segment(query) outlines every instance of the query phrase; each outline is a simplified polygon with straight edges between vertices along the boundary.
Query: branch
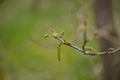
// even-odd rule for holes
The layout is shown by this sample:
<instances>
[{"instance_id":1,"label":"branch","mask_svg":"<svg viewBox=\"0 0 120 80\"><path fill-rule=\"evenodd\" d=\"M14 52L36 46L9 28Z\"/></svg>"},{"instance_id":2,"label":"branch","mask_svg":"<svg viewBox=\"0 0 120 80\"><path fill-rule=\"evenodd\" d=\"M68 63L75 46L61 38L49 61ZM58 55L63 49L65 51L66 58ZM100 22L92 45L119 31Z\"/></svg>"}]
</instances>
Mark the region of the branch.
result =
<instances>
[{"instance_id":1,"label":"branch","mask_svg":"<svg viewBox=\"0 0 120 80\"><path fill-rule=\"evenodd\" d=\"M83 53L86 54L86 50L85 49L87 42L87 28L86 27L88 26L85 25L83 36L83 42L84 40L82 48L83 49ZM85 20L85 22L86 22L86 21Z\"/></svg>"},{"instance_id":2,"label":"branch","mask_svg":"<svg viewBox=\"0 0 120 80\"><path fill-rule=\"evenodd\" d=\"M88 22L84 21L84 27L85 25L83 36L84 41L81 49L80 47L79 47L71 43L66 41L62 38L64 34L64 30L61 34L56 33L56 31L52 28L48 30L51 34L52 36L53 37L61 43L58 45L58 61L60 61L61 60L60 53L61 46L64 45L68 46L83 54L86 55L96 56L107 55L116 53L120 51L120 47L116 49L110 48L106 51L102 52L98 52L94 49L90 47L87 47L86 45L88 41L87 38L87 28L86 27L87 23ZM48 34L45 34L45 38L49 36ZM95 36L97 36L97 33L94 33Z\"/></svg>"},{"instance_id":3,"label":"branch","mask_svg":"<svg viewBox=\"0 0 120 80\"><path fill-rule=\"evenodd\" d=\"M72 48L79 52L83 53L85 55L91 55L91 56L104 55L113 54L119 52L120 50L120 48L115 49L111 48L110 47L107 51L103 52L100 52L96 54L97 53L90 51L86 50L82 50L84 49L78 47L75 45L71 43L67 42L63 39L57 35L53 37L62 43L60 44L63 44ZM85 54L84 53L85 51Z\"/></svg>"}]
</instances>

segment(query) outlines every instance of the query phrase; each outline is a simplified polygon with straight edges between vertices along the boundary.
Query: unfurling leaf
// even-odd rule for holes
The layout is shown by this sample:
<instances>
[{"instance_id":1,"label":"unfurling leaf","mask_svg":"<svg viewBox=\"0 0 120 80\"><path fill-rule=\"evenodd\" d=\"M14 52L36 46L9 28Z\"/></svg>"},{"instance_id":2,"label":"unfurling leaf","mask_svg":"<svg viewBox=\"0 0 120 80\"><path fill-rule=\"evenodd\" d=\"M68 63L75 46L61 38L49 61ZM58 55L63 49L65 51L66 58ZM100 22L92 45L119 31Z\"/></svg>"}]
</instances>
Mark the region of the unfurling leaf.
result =
<instances>
[{"instance_id":1,"label":"unfurling leaf","mask_svg":"<svg viewBox=\"0 0 120 80\"><path fill-rule=\"evenodd\" d=\"M58 61L60 61L61 60L60 51L62 44L61 42L58 46Z\"/></svg>"},{"instance_id":2,"label":"unfurling leaf","mask_svg":"<svg viewBox=\"0 0 120 80\"><path fill-rule=\"evenodd\" d=\"M45 38L49 37L49 34L45 34L44 36Z\"/></svg>"},{"instance_id":3,"label":"unfurling leaf","mask_svg":"<svg viewBox=\"0 0 120 80\"><path fill-rule=\"evenodd\" d=\"M96 50L91 47L85 47L85 50L93 52L94 54L98 55Z\"/></svg>"},{"instance_id":4,"label":"unfurling leaf","mask_svg":"<svg viewBox=\"0 0 120 80\"><path fill-rule=\"evenodd\" d=\"M65 32L63 30L60 34L60 38L62 38Z\"/></svg>"}]
</instances>

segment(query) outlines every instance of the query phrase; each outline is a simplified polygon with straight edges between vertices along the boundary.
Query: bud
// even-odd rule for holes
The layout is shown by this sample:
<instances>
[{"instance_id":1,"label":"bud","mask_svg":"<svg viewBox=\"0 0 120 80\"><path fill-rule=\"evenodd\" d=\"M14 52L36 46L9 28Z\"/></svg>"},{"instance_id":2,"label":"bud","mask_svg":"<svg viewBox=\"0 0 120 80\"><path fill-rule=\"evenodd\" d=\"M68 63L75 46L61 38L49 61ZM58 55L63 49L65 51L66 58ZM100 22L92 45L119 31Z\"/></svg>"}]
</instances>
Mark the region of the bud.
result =
<instances>
[{"instance_id":1,"label":"bud","mask_svg":"<svg viewBox=\"0 0 120 80\"><path fill-rule=\"evenodd\" d=\"M52 35L54 37L58 36L58 32L57 34L56 31L52 28L48 30Z\"/></svg>"},{"instance_id":2,"label":"bud","mask_svg":"<svg viewBox=\"0 0 120 80\"><path fill-rule=\"evenodd\" d=\"M98 31L97 31L93 32L94 37L95 36L98 36L99 35Z\"/></svg>"},{"instance_id":3,"label":"bud","mask_svg":"<svg viewBox=\"0 0 120 80\"><path fill-rule=\"evenodd\" d=\"M47 31L53 34L54 32L55 34L55 30L52 28Z\"/></svg>"},{"instance_id":4,"label":"bud","mask_svg":"<svg viewBox=\"0 0 120 80\"><path fill-rule=\"evenodd\" d=\"M44 36L45 38L49 37L49 34L45 34Z\"/></svg>"},{"instance_id":5,"label":"bud","mask_svg":"<svg viewBox=\"0 0 120 80\"><path fill-rule=\"evenodd\" d=\"M87 19L84 19L83 22L84 25L86 26L88 23Z\"/></svg>"},{"instance_id":6,"label":"bud","mask_svg":"<svg viewBox=\"0 0 120 80\"><path fill-rule=\"evenodd\" d=\"M115 49L113 48L109 48L109 51L113 51Z\"/></svg>"}]
</instances>

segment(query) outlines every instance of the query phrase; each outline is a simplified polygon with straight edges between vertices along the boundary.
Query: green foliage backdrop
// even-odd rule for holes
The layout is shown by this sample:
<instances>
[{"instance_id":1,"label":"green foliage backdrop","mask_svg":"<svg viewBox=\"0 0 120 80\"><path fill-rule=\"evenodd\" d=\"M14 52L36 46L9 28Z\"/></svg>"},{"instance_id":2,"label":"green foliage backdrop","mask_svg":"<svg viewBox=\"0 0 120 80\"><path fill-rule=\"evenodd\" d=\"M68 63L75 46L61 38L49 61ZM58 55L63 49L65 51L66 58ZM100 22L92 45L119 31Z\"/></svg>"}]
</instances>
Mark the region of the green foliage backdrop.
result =
<instances>
[{"instance_id":1,"label":"green foliage backdrop","mask_svg":"<svg viewBox=\"0 0 120 80\"><path fill-rule=\"evenodd\" d=\"M93 57L85 56L65 46L62 47L61 54L62 59L60 63L57 60L57 46L58 42L55 40L51 38L44 38L44 34L48 33L48 29L52 27L53 28L57 30L55 31L61 32L63 29L66 33L65 34L67 40L70 41L79 46L81 46L82 42L81 37L78 37L82 34L77 34L76 31L77 27L82 23L83 18L79 19L76 18L76 14L81 14L79 15L84 16L88 19L89 23L89 27L92 28L94 27L93 15L92 10L92 5L93 1L91 0L2 0L0 6L0 80L54 80L96 80L100 78L100 74L102 73L101 68L101 64L98 57ZM88 44L94 47L97 47L96 41L92 41L92 42ZM119 9L117 2L114 3L118 6L115 6L115 12Z\"/></svg>"}]
</instances>

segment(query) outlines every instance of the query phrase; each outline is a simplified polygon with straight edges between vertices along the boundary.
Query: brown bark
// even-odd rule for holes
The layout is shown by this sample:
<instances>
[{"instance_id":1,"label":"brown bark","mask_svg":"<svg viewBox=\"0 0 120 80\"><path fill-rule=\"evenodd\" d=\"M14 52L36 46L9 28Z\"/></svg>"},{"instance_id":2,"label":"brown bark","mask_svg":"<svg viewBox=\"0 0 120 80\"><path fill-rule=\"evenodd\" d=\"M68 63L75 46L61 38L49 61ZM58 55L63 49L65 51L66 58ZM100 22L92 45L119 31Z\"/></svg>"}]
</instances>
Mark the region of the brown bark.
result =
<instances>
[{"instance_id":1,"label":"brown bark","mask_svg":"<svg viewBox=\"0 0 120 80\"><path fill-rule=\"evenodd\" d=\"M94 7L95 19L96 25L98 29L99 30L100 30L107 33L108 34L103 37L100 37L99 42L101 52L102 51L104 51L111 47L117 47L119 46L114 43L116 41L111 42L112 39L115 38L115 41L118 37L118 35L115 29L114 24L113 18L112 7L112 0L95 0ZM110 55L100 56L102 57L103 67L104 72L103 76L104 74L103 80L120 80L120 58L118 54L114 54ZM109 36L110 36L108 40L107 37ZM103 35L105 34L101 33L99 33Z\"/></svg>"}]
</instances>

